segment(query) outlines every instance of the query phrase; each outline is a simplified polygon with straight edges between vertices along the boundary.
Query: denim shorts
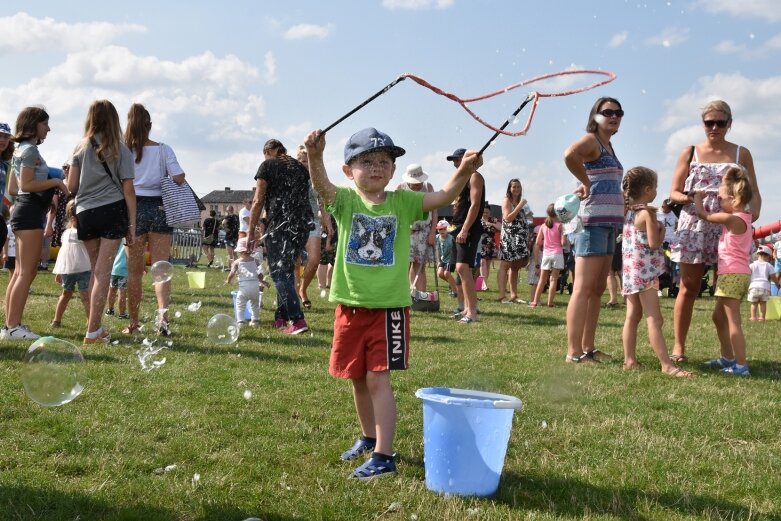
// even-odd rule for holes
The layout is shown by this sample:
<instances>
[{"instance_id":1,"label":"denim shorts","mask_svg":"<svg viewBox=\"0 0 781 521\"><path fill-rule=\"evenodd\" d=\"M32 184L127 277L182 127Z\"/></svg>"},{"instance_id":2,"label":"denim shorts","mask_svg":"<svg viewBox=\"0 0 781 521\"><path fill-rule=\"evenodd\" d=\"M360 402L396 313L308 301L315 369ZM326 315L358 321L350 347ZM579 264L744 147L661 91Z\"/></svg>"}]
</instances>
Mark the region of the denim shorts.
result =
<instances>
[{"instance_id":1,"label":"denim shorts","mask_svg":"<svg viewBox=\"0 0 781 521\"><path fill-rule=\"evenodd\" d=\"M137 196L136 201L136 236L140 236L148 233L173 234L173 228L168 226L166 222L166 215L163 203L162 197Z\"/></svg>"},{"instance_id":2,"label":"denim shorts","mask_svg":"<svg viewBox=\"0 0 781 521\"><path fill-rule=\"evenodd\" d=\"M585 226L584 231L573 234L572 238L573 242L573 250L576 257L603 256L612 256L615 250L616 242L616 228L609 226Z\"/></svg>"},{"instance_id":3,"label":"denim shorts","mask_svg":"<svg viewBox=\"0 0 781 521\"><path fill-rule=\"evenodd\" d=\"M69 274L62 274L62 281L61 285L64 291L73 292L78 284L79 292L88 291L91 274L89 270L84 272Z\"/></svg>"},{"instance_id":4,"label":"denim shorts","mask_svg":"<svg viewBox=\"0 0 781 521\"><path fill-rule=\"evenodd\" d=\"M110 287L118 289L127 289L127 276L111 275L110 282Z\"/></svg>"}]
</instances>

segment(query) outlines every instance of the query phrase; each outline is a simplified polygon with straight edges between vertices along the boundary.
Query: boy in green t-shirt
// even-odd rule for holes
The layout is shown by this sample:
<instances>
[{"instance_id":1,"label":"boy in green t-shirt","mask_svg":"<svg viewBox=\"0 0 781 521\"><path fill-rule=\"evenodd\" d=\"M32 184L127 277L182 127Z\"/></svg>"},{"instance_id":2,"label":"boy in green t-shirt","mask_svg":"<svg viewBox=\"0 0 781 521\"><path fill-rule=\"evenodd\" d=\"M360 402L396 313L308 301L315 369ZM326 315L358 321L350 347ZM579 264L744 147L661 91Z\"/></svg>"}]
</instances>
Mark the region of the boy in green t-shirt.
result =
<instances>
[{"instance_id":1,"label":"boy in green t-shirt","mask_svg":"<svg viewBox=\"0 0 781 521\"><path fill-rule=\"evenodd\" d=\"M343 173L355 183L355 188L337 187L328 179L323 162L325 135L320 129L310 133L305 142L309 159L310 177L326 208L336 218L339 236L329 300L338 303L335 313L334 336L328 371L335 377L351 379L356 409L363 435L340 457L344 460L352 460L372 451L371 457L350 475L355 478L368 479L393 473L396 469L392 448L396 419L396 406L390 382L390 369L406 369L408 364L409 318L410 296L407 277L411 223L425 218L428 211L450 204L483 161L476 151L466 153L460 166L440 190L435 192L385 191L395 171L395 159L406 152L395 145L389 136L371 127L355 133L345 145Z\"/></svg>"}]
</instances>

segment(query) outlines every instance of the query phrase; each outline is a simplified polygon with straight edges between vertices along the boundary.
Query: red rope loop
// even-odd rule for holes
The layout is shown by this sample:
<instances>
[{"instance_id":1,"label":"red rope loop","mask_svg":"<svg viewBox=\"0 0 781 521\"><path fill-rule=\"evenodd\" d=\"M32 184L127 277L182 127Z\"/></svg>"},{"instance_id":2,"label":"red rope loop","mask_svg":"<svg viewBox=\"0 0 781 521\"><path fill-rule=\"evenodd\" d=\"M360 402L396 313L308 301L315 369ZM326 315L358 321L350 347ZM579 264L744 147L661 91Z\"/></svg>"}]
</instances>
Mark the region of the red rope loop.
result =
<instances>
[{"instance_id":1,"label":"red rope loop","mask_svg":"<svg viewBox=\"0 0 781 521\"><path fill-rule=\"evenodd\" d=\"M455 94L447 92L431 84L422 78L410 73L403 74L399 78L410 78L418 84L430 90L436 94L443 96L457 103L471 116L481 124L495 132L509 136L521 136L527 133L531 125L540 98L566 96L584 92L608 84L616 79L616 75L612 72L587 69L580 70L567 70L538 76L508 86L502 89L472 98L461 98ZM556 77L582 74L606 76L606 79L601 80L580 88L569 90L553 92L540 92L534 91L529 94L534 100L525 124L522 130L514 132L510 132L495 127L484 120L469 108L466 104L491 98L498 95L503 94L520 87Z\"/></svg>"}]
</instances>

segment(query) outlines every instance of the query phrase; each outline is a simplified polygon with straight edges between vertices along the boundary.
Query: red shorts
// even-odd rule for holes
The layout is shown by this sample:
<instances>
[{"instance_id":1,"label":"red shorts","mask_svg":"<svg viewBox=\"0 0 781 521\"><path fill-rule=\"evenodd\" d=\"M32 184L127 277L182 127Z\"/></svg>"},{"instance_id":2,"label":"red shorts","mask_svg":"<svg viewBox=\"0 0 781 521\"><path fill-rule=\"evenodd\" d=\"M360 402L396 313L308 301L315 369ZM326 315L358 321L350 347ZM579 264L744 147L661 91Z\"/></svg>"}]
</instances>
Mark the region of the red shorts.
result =
<instances>
[{"instance_id":1,"label":"red shorts","mask_svg":"<svg viewBox=\"0 0 781 521\"><path fill-rule=\"evenodd\" d=\"M333 377L356 379L365 377L367 371L380 372L388 370L402 370L408 368L410 327L409 322L409 308L372 309L352 307L339 304L335 311L334 335L329 365L329 372Z\"/></svg>"}]
</instances>

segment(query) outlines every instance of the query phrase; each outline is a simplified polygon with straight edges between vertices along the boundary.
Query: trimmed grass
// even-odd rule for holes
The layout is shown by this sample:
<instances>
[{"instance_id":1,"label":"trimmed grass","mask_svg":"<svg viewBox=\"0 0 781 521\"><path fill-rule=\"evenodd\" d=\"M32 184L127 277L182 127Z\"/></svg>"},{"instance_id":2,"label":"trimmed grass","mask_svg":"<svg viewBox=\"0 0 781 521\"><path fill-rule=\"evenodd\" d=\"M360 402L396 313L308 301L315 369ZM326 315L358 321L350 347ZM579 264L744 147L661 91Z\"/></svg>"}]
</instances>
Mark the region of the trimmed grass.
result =
<instances>
[{"instance_id":1,"label":"trimmed grass","mask_svg":"<svg viewBox=\"0 0 781 521\"><path fill-rule=\"evenodd\" d=\"M413 313L411 370L393 374L399 413L395 450L399 453L398 475L366 484L345 479L355 465L338 461L338 454L352 443L358 432L349 383L326 374L334 307L310 291L313 308L306 315L312 331L290 338L272 329L274 291L266 291L260 329L245 328L234 346L215 346L206 341L205 324L214 313L230 311L230 287L222 285L225 274L209 269L206 290L189 290L183 268L177 268L171 309L173 344L165 353L167 363L153 372L142 372L136 354L145 336L122 337L120 320L107 316L105 322L121 344L83 349L88 379L81 397L63 407L46 409L26 398L19 378L26 343L5 341L0 348L0 520L241 520L252 517L268 520L363 519L375 520L634 519L781 520L781 426L779 343L781 322L745 322L752 377L739 380L700 370L699 363L718 354L711 318L712 298L697 300L688 354L698 377L690 381L661 375L642 326L638 349L645 371L622 371L620 338L624 309L602 310L597 346L616 357L612 363L590 366L565 364L565 294L553 309L498 304L495 291L481 294L482 322L463 327L446 316L454 301L444 295L440 314ZM494 391L521 397L525 409L516 415L498 494L486 499L441 496L428 491L424 482L421 402L413 395L416 388L446 386ZM59 290L49 273L37 277L24 320L37 332L47 331ZM73 301L56 336L80 344L84 319L79 302ZM662 299L667 341L672 339L672 299ZM147 284L143 309L151 330L154 305ZM196 313L186 311L188 303L201 300L204 306ZM1 273L0 288L4 291L9 275Z\"/></svg>"}]
</instances>

